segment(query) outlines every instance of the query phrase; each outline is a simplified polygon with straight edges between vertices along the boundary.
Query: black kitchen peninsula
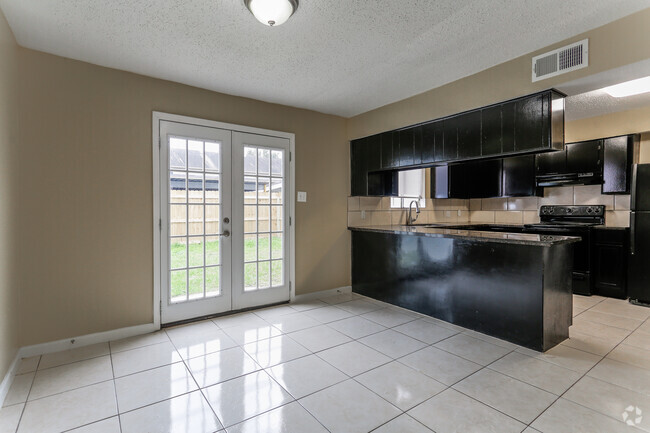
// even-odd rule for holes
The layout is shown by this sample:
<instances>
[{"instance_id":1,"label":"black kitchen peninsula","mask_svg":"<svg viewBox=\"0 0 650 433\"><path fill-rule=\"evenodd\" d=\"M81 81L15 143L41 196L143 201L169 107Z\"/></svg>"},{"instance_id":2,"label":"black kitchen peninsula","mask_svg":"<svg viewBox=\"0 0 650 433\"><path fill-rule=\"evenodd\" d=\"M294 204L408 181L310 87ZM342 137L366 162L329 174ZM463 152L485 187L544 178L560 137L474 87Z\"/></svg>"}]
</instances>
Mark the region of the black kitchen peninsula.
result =
<instances>
[{"instance_id":1,"label":"black kitchen peninsula","mask_svg":"<svg viewBox=\"0 0 650 433\"><path fill-rule=\"evenodd\" d=\"M573 244L581 238L520 233L490 232L426 226L380 226L376 227L351 227L352 237L352 287L354 292L438 318L454 324L499 338L539 351L546 351L567 338L572 319L571 273L573 258Z\"/></svg>"}]
</instances>

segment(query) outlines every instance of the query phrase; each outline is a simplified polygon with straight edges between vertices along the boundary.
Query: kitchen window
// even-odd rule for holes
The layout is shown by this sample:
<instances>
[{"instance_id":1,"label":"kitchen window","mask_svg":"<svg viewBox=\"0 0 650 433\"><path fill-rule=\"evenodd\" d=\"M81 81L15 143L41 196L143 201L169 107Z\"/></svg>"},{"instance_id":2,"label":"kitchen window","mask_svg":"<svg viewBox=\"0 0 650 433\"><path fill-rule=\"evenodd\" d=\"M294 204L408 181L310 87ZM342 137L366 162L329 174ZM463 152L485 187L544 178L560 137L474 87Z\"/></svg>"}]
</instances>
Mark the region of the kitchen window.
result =
<instances>
[{"instance_id":1,"label":"kitchen window","mask_svg":"<svg viewBox=\"0 0 650 433\"><path fill-rule=\"evenodd\" d=\"M413 200L418 200L420 207L424 208L426 203L426 178L425 169L416 169L412 170L399 171L398 175L398 197L391 197L391 208L408 208L410 204Z\"/></svg>"}]
</instances>

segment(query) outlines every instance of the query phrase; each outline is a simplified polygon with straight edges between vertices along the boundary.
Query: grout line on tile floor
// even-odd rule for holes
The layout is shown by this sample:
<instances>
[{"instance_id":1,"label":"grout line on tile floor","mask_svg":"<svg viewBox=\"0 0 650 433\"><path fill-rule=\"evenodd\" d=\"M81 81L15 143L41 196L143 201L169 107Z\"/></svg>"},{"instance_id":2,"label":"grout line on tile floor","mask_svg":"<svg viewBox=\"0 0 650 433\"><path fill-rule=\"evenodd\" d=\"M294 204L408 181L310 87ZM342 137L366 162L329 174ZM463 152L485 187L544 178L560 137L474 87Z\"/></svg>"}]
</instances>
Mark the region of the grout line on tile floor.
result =
<instances>
[{"instance_id":1,"label":"grout line on tile floor","mask_svg":"<svg viewBox=\"0 0 650 433\"><path fill-rule=\"evenodd\" d=\"M38 371L42 357L42 355L40 355L37 364L36 369L34 372L34 377L32 380L23 408L20 415L18 423L16 427L16 433L17 433L20 427L20 424L24 415L25 411L27 407L27 403L29 402L29 396L31 393L34 383L36 379L36 375Z\"/></svg>"},{"instance_id":2,"label":"grout line on tile floor","mask_svg":"<svg viewBox=\"0 0 650 433\"><path fill-rule=\"evenodd\" d=\"M116 406L118 423L120 429L120 433L122 431L121 420L120 415L119 417L120 412L119 401L117 394L117 387L114 368L113 359L112 360L113 353L112 355L110 348L110 344L109 347L109 355L111 364L111 368L113 379L113 388Z\"/></svg>"},{"instance_id":3,"label":"grout line on tile floor","mask_svg":"<svg viewBox=\"0 0 650 433\"><path fill-rule=\"evenodd\" d=\"M96 423L104 421L117 416L119 421L119 416L117 415L113 415L107 417L96 420L91 422L67 429L61 432L62 433L70 432L77 429L92 425ZM121 428L120 426L120 430L121 432Z\"/></svg>"},{"instance_id":4,"label":"grout line on tile floor","mask_svg":"<svg viewBox=\"0 0 650 433\"><path fill-rule=\"evenodd\" d=\"M181 357L181 361L186 370L189 374L201 395L201 396L205 401L215 417L219 422L225 432L225 427L222 420L218 416L212 405L200 386L192 371L189 366L189 360L195 358L189 358L186 360ZM165 333L169 339L176 352L180 354L175 344L165 329ZM173 397L174 398L181 396L179 395L170 397L170 401ZM185 395L195 391L190 391L181 395ZM259 366L255 360L252 361L256 364L255 365ZM157 402L152 404L159 403Z\"/></svg>"},{"instance_id":5,"label":"grout line on tile floor","mask_svg":"<svg viewBox=\"0 0 650 433\"><path fill-rule=\"evenodd\" d=\"M625 337L603 356L601 356L600 360L591 367L577 380L568 388L561 394L542 412L536 417L531 422L528 426L530 426L551 407L558 401L581 380L588 375L588 373L601 363L611 352L615 350L618 346L622 344L626 337ZM623 422L621 420L602 413L578 403L568 400L573 403L585 408L592 412L600 414L606 416L619 422ZM604 298L597 303L593 306L585 310L586 311L590 310L597 305L604 301ZM637 326L633 332L639 329L646 321L650 319L647 319ZM581 352L588 353L586 351ZM594 356L600 356L599 354Z\"/></svg>"},{"instance_id":6,"label":"grout line on tile floor","mask_svg":"<svg viewBox=\"0 0 650 433\"><path fill-rule=\"evenodd\" d=\"M458 389L454 388L454 386L468 378L488 368L491 363L483 367L462 378L452 384L448 386L442 391L417 405L410 409L409 411L435 397L441 393L450 389L463 395L506 416L516 421L516 422L529 426L525 423L504 412L490 405L471 396L466 394ZM509 352L503 355L494 361L492 362L496 362L503 358L514 351L514 349ZM527 383L514 378L512 378L525 384ZM460 356L452 353L451 355ZM469 360L470 361L476 363L476 362Z\"/></svg>"},{"instance_id":7,"label":"grout line on tile floor","mask_svg":"<svg viewBox=\"0 0 650 433\"><path fill-rule=\"evenodd\" d=\"M369 313L373 311L378 311L385 308L391 308L388 306L379 306L382 308L361 313L347 311L347 310L338 307L338 304L331 304L325 303L325 305L319 306L315 308L308 310L299 311L291 312L284 314L278 315L271 318L265 318L260 316L254 312L254 314L275 329L278 329L282 336L288 337L299 345L302 346L302 345L291 337L291 333L297 332L319 326L325 326L338 332L346 336L350 340L340 344L329 347L325 349L314 352L308 349L309 353L305 355L295 358L285 362L281 362L277 364L263 368L259 365L255 359L246 352L243 348L246 344L252 343L254 342L250 342L241 344L239 342L235 342L236 346L232 347L239 347L245 352L247 356L251 357L256 366L261 369L256 371L264 371L277 385L281 387L281 386L275 379L267 370L269 370L277 365L281 364L309 356L313 354L325 362L332 367L338 370L337 368L322 358L319 353L326 350L346 344L353 341L357 341L365 346L375 350L377 350L371 347L359 341L359 340L364 338L384 331L390 329L408 337L413 338L415 337L403 333L393 328L430 316L425 316L419 315L415 317L411 315L411 319L409 321L392 326L387 326L380 323L376 322L369 318L363 317L363 314ZM288 333L282 331L282 330L275 327L271 324L270 320L277 319L290 314L298 313L302 313L308 311L312 311L321 308L328 307L326 306L331 306L335 307L352 314L350 317L348 317L325 323L321 323L312 326ZM376 323L381 326L383 329L358 338L353 338L337 330L331 326L331 324L337 322L348 319L355 317L359 317L370 321ZM356 378L360 375L381 367L393 361L398 362L403 365L399 360L405 356L423 349L428 347L435 346L436 344L453 337L463 332L458 330L459 329L454 329L455 333L445 338L433 343L422 342L426 345L424 347L420 348L394 359L387 355L382 352L379 352L391 359L390 360L369 370L367 370L354 376L350 376L342 372L346 378L345 380L352 380L359 384L388 403L394 406L392 403L370 389L356 380ZM610 350L603 356L594 354L580 349L572 348L574 350L578 350L585 353L589 353L592 355L600 357L600 360L579 377L570 387L561 394L542 412L529 424L527 425L531 425L543 414L561 398L581 380L594 368L598 365L614 350L619 346L624 343L626 337L620 341ZM186 359L180 358L182 359L178 362L182 362L188 372L194 381L196 385L198 390L200 390L203 397L208 403L212 411L214 412L214 410L209 402L205 396L204 389L210 386L212 386L215 384L202 388L200 388L197 381L192 372L189 368L188 363L190 359L194 359L209 354L205 354L195 357ZM300 400L309 396L313 394L324 390L342 383L341 381L326 387L307 395L303 396L299 399L297 399L287 391L285 390L292 399L292 400L284 404L271 409L268 411L263 412L254 416L258 416L268 412L274 410L291 403L295 401L300 404ZM504 357L512 353L516 348L510 350L499 358L484 366L481 366L481 368L475 372L461 379L452 385L450 386L445 385L446 387L442 392L451 388L459 382L483 370ZM120 353L125 351L114 352L109 341L109 354L111 361L111 367L113 374L113 379L116 404L118 408L118 415L120 414L119 407L119 403L117 399L117 390L115 384L115 376L112 357L113 353ZM28 394L28 399L35 381L37 371L47 370L48 369L39 370L41 359L40 357L36 368L34 380L32 380ZM582 314L586 311L589 311L604 301L607 298L603 298L596 303L590 307L579 313L576 317ZM629 330L628 336L639 329L646 322L650 321L650 318L645 319L633 330ZM176 352L178 353L178 349L165 330L163 331ZM553 363L543 359L532 357L532 358L558 366L562 368L567 368ZM18 429L27 405L27 401L21 413L20 420L17 429ZM132 374L137 374L146 371L162 367L158 366L148 369L139 371ZM617 314L606 312L602 313L616 317L625 317ZM188 394L195 391L190 391L190 392L181 394L161 401L165 401L179 396ZM481 403L482 404L492 408L492 407L481 401L473 398L470 396L466 396L472 399ZM452 353L440 348L437 349L442 350L455 356L458 356L464 359L467 359L459 355ZM399 408L400 414L396 416L398 417L404 414L407 414L408 411L404 411ZM147 344L142 346L136 347L130 350L138 349L144 347L151 346L152 344ZM351 301L361 299L365 300L371 298L361 297L351 299ZM512 378L518 381L525 383L536 388L541 389L532 385L522 381L516 378ZM429 323L436 326L445 327L436 323L428 322ZM268 338L264 338L256 341L262 341L267 340L274 337L270 337ZM241 377L244 375L240 375L236 377L228 380L233 380ZM247 420L254 417L250 417L237 423L238 424ZM428 399L413 407L416 407L430 399ZM71 364L77 362L84 361L82 360L76 361L66 364ZM589 410L593 412L600 413L600 412L587 408ZM517 352L525 356L530 356L530 355L523 353ZM222 328L215 324L217 328L223 330ZM504 413L495 408L494 407L493 409L499 411L497 412ZM386 421L389 422L396 418L396 417ZM488 341L485 342L489 344L495 344ZM150 405L147 405L133 410L139 409ZM165 364L165 366L170 365L175 363L168 363L170 364ZM218 420L219 418L215 412L215 416ZM608 417L619 421L621 421L617 419L612 417ZM98 422L103 420L97 420L92 423ZM602 324L600 325L611 326L607 324ZM95 384L85 385L87 386L96 385ZM464 395L466 395L461 392L457 390L455 391L459 392ZM52 395L62 394L61 393L52 394ZM511 418L516 419L506 414L505 414ZM215 353L220 352L219 351L209 353ZM228 381L222 381L221 384ZM71 391L72 390L67 390L63 392ZM122 377L130 376L130 374ZM305 408L304 407L301 403L301 407ZM121 418L120 420L120 427L121 425ZM404 314L410 315L406 313L401 313ZM416 338L415 340L421 341ZM74 388L77 389L84 387ZM102 383L101 381L96 383ZM470 337L475 338L470 335ZM155 402L155 404L160 402ZM414 409L411 408L407 410ZM316 417L315 418L320 423ZM468 359L469 361L473 361ZM432 398L436 396L430 397ZM131 411L127 411L126 413ZM152 343L157 344L159 343Z\"/></svg>"}]
</instances>

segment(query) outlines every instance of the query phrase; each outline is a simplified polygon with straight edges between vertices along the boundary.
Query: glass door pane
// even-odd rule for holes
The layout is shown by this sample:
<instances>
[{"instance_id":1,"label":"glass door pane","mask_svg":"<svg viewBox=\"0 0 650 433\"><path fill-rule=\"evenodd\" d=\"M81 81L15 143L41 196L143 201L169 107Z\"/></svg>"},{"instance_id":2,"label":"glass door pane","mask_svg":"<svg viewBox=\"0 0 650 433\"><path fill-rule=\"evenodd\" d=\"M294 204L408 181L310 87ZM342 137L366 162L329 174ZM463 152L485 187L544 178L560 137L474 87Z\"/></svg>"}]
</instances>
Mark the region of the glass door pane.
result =
<instances>
[{"instance_id":1,"label":"glass door pane","mask_svg":"<svg viewBox=\"0 0 650 433\"><path fill-rule=\"evenodd\" d=\"M161 172L167 173L160 178L165 179L164 198L167 206L163 214L168 216L164 225L166 242L163 260L167 265L164 269L168 270L162 289L162 303L163 323L171 322L225 311L231 309L230 282L230 239L221 235L231 227L221 219L230 215L230 158L231 132L217 129L170 122L161 122L161 137L167 142L161 160Z\"/></svg>"},{"instance_id":2,"label":"glass door pane","mask_svg":"<svg viewBox=\"0 0 650 433\"><path fill-rule=\"evenodd\" d=\"M283 259L282 248L284 233L284 227L282 219L283 193L284 173L282 169L285 150L281 149L273 150L256 146L246 145L243 150L245 175L243 179L244 203L244 222L245 228L244 245L244 291L248 292L283 286Z\"/></svg>"},{"instance_id":3,"label":"glass door pane","mask_svg":"<svg viewBox=\"0 0 650 433\"><path fill-rule=\"evenodd\" d=\"M233 133L233 189L235 197L233 212L235 227L241 227L242 237L234 239L233 274L233 303L241 308L289 300L286 255L288 228L286 186L288 181L287 160L290 140L253 134ZM242 193L241 201L237 201L237 193Z\"/></svg>"}]
</instances>

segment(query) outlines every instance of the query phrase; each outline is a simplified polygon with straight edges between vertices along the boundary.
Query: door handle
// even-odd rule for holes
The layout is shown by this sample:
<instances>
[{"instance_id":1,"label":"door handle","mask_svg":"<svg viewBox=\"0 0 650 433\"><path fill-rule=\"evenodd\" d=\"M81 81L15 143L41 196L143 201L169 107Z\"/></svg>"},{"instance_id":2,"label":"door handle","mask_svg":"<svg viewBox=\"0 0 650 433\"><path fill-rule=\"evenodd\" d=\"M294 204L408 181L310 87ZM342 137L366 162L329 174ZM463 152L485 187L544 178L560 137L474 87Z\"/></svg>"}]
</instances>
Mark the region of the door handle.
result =
<instances>
[{"instance_id":1,"label":"door handle","mask_svg":"<svg viewBox=\"0 0 650 433\"><path fill-rule=\"evenodd\" d=\"M221 234L216 235L218 236L223 237L229 237L230 235L230 231L226 230L223 230L225 231Z\"/></svg>"}]
</instances>

